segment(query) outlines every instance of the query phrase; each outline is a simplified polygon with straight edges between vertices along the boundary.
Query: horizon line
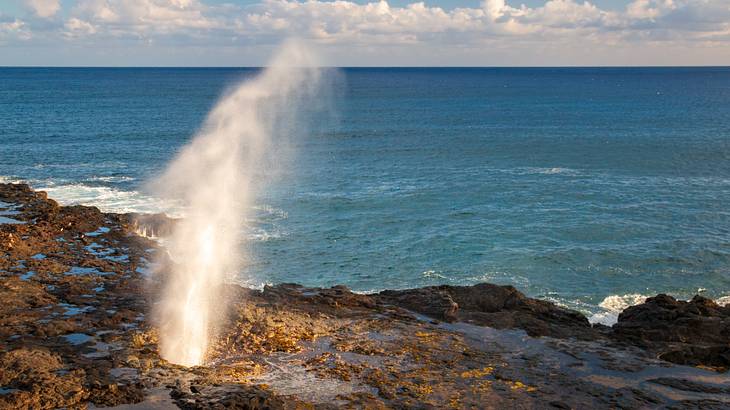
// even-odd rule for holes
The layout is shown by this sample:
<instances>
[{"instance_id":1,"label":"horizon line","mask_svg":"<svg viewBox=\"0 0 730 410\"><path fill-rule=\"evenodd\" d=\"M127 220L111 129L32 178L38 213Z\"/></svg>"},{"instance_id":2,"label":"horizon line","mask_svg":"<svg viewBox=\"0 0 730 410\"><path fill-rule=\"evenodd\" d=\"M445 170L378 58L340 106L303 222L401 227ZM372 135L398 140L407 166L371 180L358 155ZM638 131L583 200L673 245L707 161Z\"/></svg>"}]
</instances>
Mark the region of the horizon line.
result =
<instances>
[{"instance_id":1,"label":"horizon line","mask_svg":"<svg viewBox=\"0 0 730 410\"><path fill-rule=\"evenodd\" d=\"M537 65L516 65L512 66L508 65L480 66L476 65L460 66L431 66L426 65L422 66L314 66L318 68L351 69L533 69L588 68L597 69L604 68L608 69L615 68L730 68L730 65L547 65L543 66ZM184 66L171 65L149 66L109 66L81 65L75 66L53 65L0 65L0 69L17 68L52 68L77 69L94 68L99 69L103 68L110 69L216 69L262 69L268 67L266 66Z\"/></svg>"}]
</instances>

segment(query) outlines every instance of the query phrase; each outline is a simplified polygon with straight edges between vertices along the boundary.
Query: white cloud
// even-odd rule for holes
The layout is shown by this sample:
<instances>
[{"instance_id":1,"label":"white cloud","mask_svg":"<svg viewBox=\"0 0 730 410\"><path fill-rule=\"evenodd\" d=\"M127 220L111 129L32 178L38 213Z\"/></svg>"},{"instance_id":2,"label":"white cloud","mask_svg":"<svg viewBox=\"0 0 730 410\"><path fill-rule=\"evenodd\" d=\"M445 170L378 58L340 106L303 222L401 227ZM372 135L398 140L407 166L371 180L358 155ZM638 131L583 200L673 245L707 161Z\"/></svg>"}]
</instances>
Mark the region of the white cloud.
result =
<instances>
[{"instance_id":1,"label":"white cloud","mask_svg":"<svg viewBox=\"0 0 730 410\"><path fill-rule=\"evenodd\" d=\"M655 19L673 10L677 7L673 0L635 0L627 6L626 10L628 18L637 19Z\"/></svg>"},{"instance_id":2,"label":"white cloud","mask_svg":"<svg viewBox=\"0 0 730 410\"><path fill-rule=\"evenodd\" d=\"M97 28L89 22L73 17L66 21L64 25L66 37L75 37L93 34L97 32Z\"/></svg>"},{"instance_id":3,"label":"white cloud","mask_svg":"<svg viewBox=\"0 0 730 410\"><path fill-rule=\"evenodd\" d=\"M172 47L248 47L277 44L286 37L296 36L345 51L369 53L375 50L398 46L422 53L447 47L467 53L516 53L521 50L537 54L545 52L580 54L578 48L623 47L686 47L730 47L730 0L633 0L624 10L605 10L585 0L549 0L539 7L515 6L517 0L484 0L474 7L446 9L418 1L398 8L382 0L362 4L347 0L266 0L250 6L208 3L204 0L77 0L68 12L59 34L49 31L34 33L33 39L45 36L45 41L82 41L102 47L110 41L134 43L139 41ZM39 16L57 14L58 0L29 0ZM36 28L31 20L24 30Z\"/></svg>"},{"instance_id":4,"label":"white cloud","mask_svg":"<svg viewBox=\"0 0 730 410\"><path fill-rule=\"evenodd\" d=\"M416 2L400 7L393 7L384 0L362 4L344 0L325 1L315 0L267 0L249 7L226 5L208 5L198 0L78 0L65 25L66 29L89 35L137 38L143 37L206 38L211 40L235 38L258 42L276 42L285 36L298 36L325 43L402 43L435 42L450 43L454 41L476 43L502 36L525 39L584 37L591 34L598 42L601 36L634 38L637 34L661 39L668 29L681 33L690 40L694 36L706 40L709 33L728 31L729 27L730 3L725 0L635 0L622 12L602 10L588 1L564 0L550 0L540 7L511 6L503 0L484 0L480 7L449 10Z\"/></svg>"},{"instance_id":5,"label":"white cloud","mask_svg":"<svg viewBox=\"0 0 730 410\"><path fill-rule=\"evenodd\" d=\"M552 0L546 3L544 7L533 9L526 13L523 19L537 25L547 28L551 27L564 28L593 27L597 27L605 24L605 19L612 14L601 10L591 3L585 2L580 4L570 0Z\"/></svg>"},{"instance_id":6,"label":"white cloud","mask_svg":"<svg viewBox=\"0 0 730 410\"><path fill-rule=\"evenodd\" d=\"M208 29L214 27L213 23L204 13L207 7L196 0L79 0L72 13L77 17L81 17L88 21L104 25L112 29L144 30L150 32L156 31L164 33L174 33L176 29Z\"/></svg>"},{"instance_id":7,"label":"white cloud","mask_svg":"<svg viewBox=\"0 0 730 410\"><path fill-rule=\"evenodd\" d=\"M26 5L33 10L36 15L43 18L48 18L53 16L61 9L60 0L26 0Z\"/></svg>"},{"instance_id":8,"label":"white cloud","mask_svg":"<svg viewBox=\"0 0 730 410\"><path fill-rule=\"evenodd\" d=\"M462 41L481 41L495 36L532 37L584 37L587 33L599 37L604 34L611 37L623 34L630 38L634 29L644 31L663 31L675 25L678 32L692 28L691 32L702 33L704 27L708 31L729 28L730 1L721 0L636 0L628 6L625 12L604 11L587 1L579 2L572 0L549 0L540 8L512 7L503 0L485 0L481 8L459 8L448 11L438 7L429 7L421 2L402 7L391 7L384 0L363 5L347 1L317 1L267 0L236 20L235 28L245 34L254 35L269 31L273 31L331 41L375 40L383 38L387 42L449 40L456 33L467 33L457 37ZM691 39L694 33L682 33Z\"/></svg>"},{"instance_id":9,"label":"white cloud","mask_svg":"<svg viewBox=\"0 0 730 410\"><path fill-rule=\"evenodd\" d=\"M495 20L500 17L503 16L506 8L505 0L484 0L483 7L488 16L491 20Z\"/></svg>"},{"instance_id":10,"label":"white cloud","mask_svg":"<svg viewBox=\"0 0 730 410\"><path fill-rule=\"evenodd\" d=\"M7 33L16 32L23 28L26 24L20 20L16 19L14 21L10 22L0 22L0 33Z\"/></svg>"},{"instance_id":11,"label":"white cloud","mask_svg":"<svg viewBox=\"0 0 730 410\"><path fill-rule=\"evenodd\" d=\"M0 44L3 44L8 41L15 39L26 41L31 39L31 33L28 28L28 25L24 21L17 19L12 20L14 21L0 21Z\"/></svg>"}]
</instances>

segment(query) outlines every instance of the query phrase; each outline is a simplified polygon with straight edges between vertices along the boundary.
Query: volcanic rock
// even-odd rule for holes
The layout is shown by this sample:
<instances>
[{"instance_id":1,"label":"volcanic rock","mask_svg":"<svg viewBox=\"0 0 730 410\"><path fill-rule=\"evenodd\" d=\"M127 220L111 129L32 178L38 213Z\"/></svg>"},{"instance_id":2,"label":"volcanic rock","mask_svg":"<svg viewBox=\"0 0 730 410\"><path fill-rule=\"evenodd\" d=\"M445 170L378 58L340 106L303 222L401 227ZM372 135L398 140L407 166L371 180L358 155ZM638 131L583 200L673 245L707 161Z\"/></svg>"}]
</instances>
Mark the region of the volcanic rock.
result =
<instances>
[{"instance_id":1,"label":"volcanic rock","mask_svg":"<svg viewBox=\"0 0 730 410\"><path fill-rule=\"evenodd\" d=\"M661 358L675 363L689 365L702 365L723 368L730 368L730 306L721 306L709 299L698 295L689 301L681 301L664 294L649 298L640 305L629 307L619 315L617 324L613 326L613 338L620 341L653 350L659 350Z\"/></svg>"},{"instance_id":2,"label":"volcanic rock","mask_svg":"<svg viewBox=\"0 0 730 410\"><path fill-rule=\"evenodd\" d=\"M552 302L529 298L511 286L501 286L485 283L472 286L450 286L446 285L399 291L385 291L380 293L382 300L432 317L450 322L459 321L493 327L500 329L517 328L525 330L530 336L548 336L562 338L572 337L587 338L597 337L586 318L578 312L556 306Z\"/></svg>"},{"instance_id":3,"label":"volcanic rock","mask_svg":"<svg viewBox=\"0 0 730 410\"><path fill-rule=\"evenodd\" d=\"M355 293L344 286L309 288L296 284L279 284L255 290L228 283L220 286L221 307L227 306L224 319L214 330L205 366L187 368L169 363L158 355L158 337L153 307L172 262L157 242L144 237L163 237L173 229L176 220L163 216L106 214L91 206L62 206L24 184L0 184L0 205L16 222L0 224L0 409L75 409L136 403L141 408L331 409L335 408L728 408L730 383L725 373L728 361L728 309L700 296L687 303L662 295L625 311L614 328L591 326L583 315L542 300L529 298L512 287L483 284L471 286L439 286L366 295Z\"/></svg>"}]
</instances>

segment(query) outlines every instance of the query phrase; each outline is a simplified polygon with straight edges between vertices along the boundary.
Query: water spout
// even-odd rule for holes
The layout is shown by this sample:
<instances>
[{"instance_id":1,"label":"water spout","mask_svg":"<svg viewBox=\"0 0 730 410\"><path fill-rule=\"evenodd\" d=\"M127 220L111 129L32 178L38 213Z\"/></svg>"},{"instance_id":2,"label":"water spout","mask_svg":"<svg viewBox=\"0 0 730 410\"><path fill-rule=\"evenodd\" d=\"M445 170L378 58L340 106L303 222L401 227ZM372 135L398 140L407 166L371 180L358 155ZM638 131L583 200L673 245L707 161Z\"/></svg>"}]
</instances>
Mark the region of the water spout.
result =
<instances>
[{"instance_id":1,"label":"water spout","mask_svg":"<svg viewBox=\"0 0 730 410\"><path fill-rule=\"evenodd\" d=\"M165 280L163 293L155 313L159 326L161 356L170 362L187 366L204 365L209 343L215 335L211 333L225 309L225 301L221 301L217 290L227 276L238 271L245 260L241 244L244 221L267 174L282 165L283 145L291 136L302 132L301 110L304 104L311 104L320 94L321 70L317 61L301 42L286 43L269 66L256 76L238 85L219 101L209 114L201 130L170 164L164 173L150 184L150 188L158 195L184 202L186 209L185 216L175 224L165 244L174 265Z\"/></svg>"}]
</instances>

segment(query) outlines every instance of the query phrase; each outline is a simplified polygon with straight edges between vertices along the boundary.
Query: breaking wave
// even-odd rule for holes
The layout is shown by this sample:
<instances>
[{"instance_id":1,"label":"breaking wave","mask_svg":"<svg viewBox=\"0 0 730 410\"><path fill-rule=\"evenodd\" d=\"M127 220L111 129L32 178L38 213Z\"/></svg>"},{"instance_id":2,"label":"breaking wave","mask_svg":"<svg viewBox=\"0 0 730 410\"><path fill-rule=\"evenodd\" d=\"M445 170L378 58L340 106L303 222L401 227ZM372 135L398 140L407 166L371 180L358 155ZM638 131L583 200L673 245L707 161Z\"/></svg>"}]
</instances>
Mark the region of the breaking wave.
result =
<instances>
[{"instance_id":1,"label":"breaking wave","mask_svg":"<svg viewBox=\"0 0 730 410\"><path fill-rule=\"evenodd\" d=\"M163 200L147 195L135 190L127 191L104 186L91 186L80 184L38 186L33 188L47 192L49 197L64 205L79 205L96 206L103 212L126 213L164 213L175 218L183 215L183 210L181 205L168 200Z\"/></svg>"},{"instance_id":2,"label":"breaking wave","mask_svg":"<svg viewBox=\"0 0 730 410\"><path fill-rule=\"evenodd\" d=\"M52 181L30 181L0 176L0 183L27 183L37 190L48 192L48 196L64 206L81 205L98 207L102 212L117 213L164 213L171 217L177 218L185 216L185 210L182 204L169 200L165 200L148 195L136 190L124 190L106 186L92 186L78 183L70 184L57 184ZM287 212L279 208L264 204L254 206L255 216L248 220L249 224L245 237L250 240L263 242L282 238L287 236L288 232L275 223L288 217ZM126 181L125 177L108 177L120 181ZM143 232L139 232L141 236L146 236Z\"/></svg>"},{"instance_id":3,"label":"breaking wave","mask_svg":"<svg viewBox=\"0 0 730 410\"><path fill-rule=\"evenodd\" d=\"M617 322L619 314L625 309L632 306L638 305L645 302L648 296L640 294L627 294L625 295L611 295L606 298L597 306L602 310L589 316L589 322L593 324L602 324L607 326L611 326ZM720 305L730 305L730 295L716 298L715 302Z\"/></svg>"},{"instance_id":4,"label":"breaking wave","mask_svg":"<svg viewBox=\"0 0 730 410\"><path fill-rule=\"evenodd\" d=\"M589 322L595 324L602 324L607 326L611 326L617 322L619 314L626 308L643 303L647 298L647 296L640 294L628 294L624 295L611 295L605 298L599 305L602 310L589 317Z\"/></svg>"}]
</instances>

